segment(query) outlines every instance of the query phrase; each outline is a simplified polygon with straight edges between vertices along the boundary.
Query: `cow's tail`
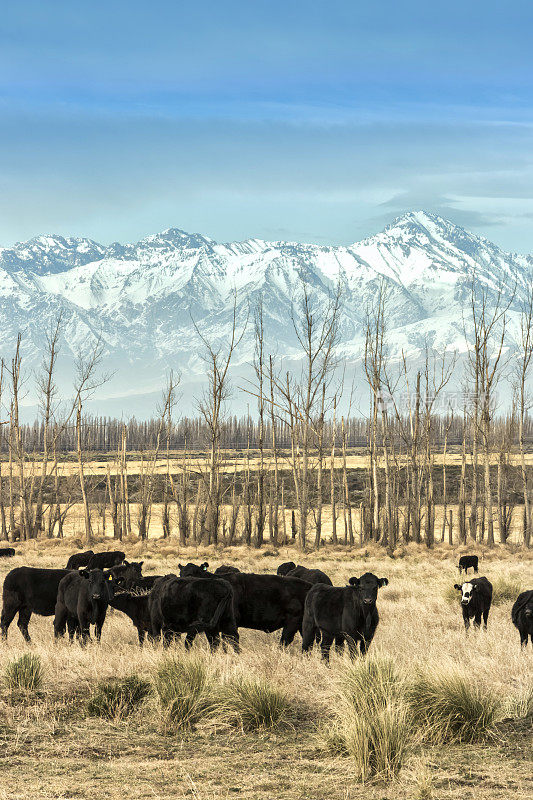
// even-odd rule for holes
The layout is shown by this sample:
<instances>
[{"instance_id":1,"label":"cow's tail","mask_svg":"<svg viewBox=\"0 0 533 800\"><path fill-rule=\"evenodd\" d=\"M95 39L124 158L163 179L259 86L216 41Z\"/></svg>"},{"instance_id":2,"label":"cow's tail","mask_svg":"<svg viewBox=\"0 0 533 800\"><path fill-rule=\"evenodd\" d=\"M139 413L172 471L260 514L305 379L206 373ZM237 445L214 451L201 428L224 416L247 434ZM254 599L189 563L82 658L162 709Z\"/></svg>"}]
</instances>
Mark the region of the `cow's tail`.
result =
<instances>
[{"instance_id":1,"label":"cow's tail","mask_svg":"<svg viewBox=\"0 0 533 800\"><path fill-rule=\"evenodd\" d=\"M194 630L198 632L216 628L218 625L223 615L229 608L233 600L233 591L229 586L226 594L219 602L212 617L209 621L203 620L196 620L189 625L189 630Z\"/></svg>"}]
</instances>

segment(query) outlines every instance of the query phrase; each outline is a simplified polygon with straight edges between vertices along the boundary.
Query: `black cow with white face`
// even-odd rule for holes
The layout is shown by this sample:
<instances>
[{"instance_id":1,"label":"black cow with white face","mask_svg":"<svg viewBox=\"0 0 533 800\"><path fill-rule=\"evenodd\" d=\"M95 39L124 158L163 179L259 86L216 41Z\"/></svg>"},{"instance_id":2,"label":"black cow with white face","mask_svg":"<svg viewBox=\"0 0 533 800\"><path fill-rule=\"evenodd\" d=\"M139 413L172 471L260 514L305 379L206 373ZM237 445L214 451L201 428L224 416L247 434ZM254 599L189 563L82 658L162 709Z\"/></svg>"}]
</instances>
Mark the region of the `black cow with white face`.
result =
<instances>
[{"instance_id":1,"label":"black cow with white face","mask_svg":"<svg viewBox=\"0 0 533 800\"><path fill-rule=\"evenodd\" d=\"M519 595L513 606L511 614L512 622L518 630L520 634L521 645L526 648L529 637L533 646L533 590L528 590Z\"/></svg>"},{"instance_id":2,"label":"black cow with white face","mask_svg":"<svg viewBox=\"0 0 533 800\"><path fill-rule=\"evenodd\" d=\"M374 636L379 620L376 603L379 588L388 585L387 578L379 578L371 573L366 573L359 578L355 577L350 578L348 587L334 587L323 584L315 584L307 594L302 629L302 651L306 652L311 648L320 633L322 655L325 660L329 660L329 652L334 639L337 649L341 649L343 643L346 639L352 659L356 654L358 644L361 654L365 654Z\"/></svg>"},{"instance_id":3,"label":"black cow with white face","mask_svg":"<svg viewBox=\"0 0 533 800\"><path fill-rule=\"evenodd\" d=\"M470 624L470 620L473 618L474 627L479 628L483 617L483 627L487 629L487 622L492 600L493 587L485 576L478 578L474 578L462 584L455 584L454 588L461 592L461 604L465 630L468 631Z\"/></svg>"}]
</instances>

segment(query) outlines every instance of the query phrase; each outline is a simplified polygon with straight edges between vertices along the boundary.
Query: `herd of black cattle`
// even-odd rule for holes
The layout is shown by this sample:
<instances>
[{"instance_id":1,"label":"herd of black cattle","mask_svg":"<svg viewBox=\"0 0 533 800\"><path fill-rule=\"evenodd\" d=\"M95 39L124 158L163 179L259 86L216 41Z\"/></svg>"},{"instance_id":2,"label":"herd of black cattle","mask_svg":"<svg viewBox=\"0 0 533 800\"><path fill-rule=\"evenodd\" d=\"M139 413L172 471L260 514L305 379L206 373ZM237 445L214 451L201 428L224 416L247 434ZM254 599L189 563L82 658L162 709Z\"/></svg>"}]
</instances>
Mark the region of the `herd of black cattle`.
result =
<instances>
[{"instance_id":1,"label":"herd of black cattle","mask_svg":"<svg viewBox=\"0 0 533 800\"><path fill-rule=\"evenodd\" d=\"M141 646L147 636L152 641L161 640L165 646L185 633L185 646L189 649L197 634L204 633L212 650L221 642L239 651L239 627L271 632L281 629L281 645L288 646L297 632L301 633L304 653L319 643L324 659L328 660L332 643L339 652L346 644L352 657L358 652L365 653L373 639L379 620L376 602L379 589L389 582L370 573L350 578L347 586L336 587L324 572L287 562L279 566L276 574L244 573L234 566L220 566L213 573L208 571L209 563L179 565L180 575L142 575L143 562L127 562L123 551L95 553L91 551L71 555L65 569L47 569L22 566L9 571L3 583L3 605L0 622L2 639L6 640L10 624L18 613L18 626L24 638L30 642L28 626L32 613L54 617L54 633L57 638L67 633L71 642L76 635L82 645L88 643L91 624L99 641L109 605L128 616L136 628ZM454 586L461 594L461 605L465 629L473 618L474 627L486 626L492 600L492 585L486 577L476 577ZM521 644L533 643L533 589L519 594L512 608L512 621L519 631ZM478 572L478 556L462 556L459 562L459 570ZM16 555L14 548L2 548L0 557Z\"/></svg>"}]
</instances>

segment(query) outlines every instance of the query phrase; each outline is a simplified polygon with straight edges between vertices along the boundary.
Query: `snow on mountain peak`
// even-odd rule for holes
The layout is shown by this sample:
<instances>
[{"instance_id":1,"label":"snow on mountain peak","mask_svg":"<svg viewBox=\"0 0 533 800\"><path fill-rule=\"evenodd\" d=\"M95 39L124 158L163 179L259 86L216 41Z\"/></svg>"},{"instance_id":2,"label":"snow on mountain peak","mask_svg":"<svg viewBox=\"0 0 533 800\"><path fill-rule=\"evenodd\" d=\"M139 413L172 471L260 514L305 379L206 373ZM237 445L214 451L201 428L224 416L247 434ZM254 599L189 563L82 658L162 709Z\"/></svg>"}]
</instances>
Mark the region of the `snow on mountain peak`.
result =
<instances>
[{"instance_id":1,"label":"snow on mountain peak","mask_svg":"<svg viewBox=\"0 0 533 800\"><path fill-rule=\"evenodd\" d=\"M365 310L374 297L378 280L385 280L390 300L388 327L393 334L390 349L420 352L428 341L443 352L462 339L462 319L472 273L494 294L499 283L507 284L510 298L515 284L519 287L511 311L518 309L521 288L531 282L533 258L505 253L498 247L437 215L419 210L401 215L379 233L348 247L263 241L259 239L220 244L208 237L172 227L134 243L102 245L89 239L44 235L0 251L0 312L3 335L0 355L9 359L19 329L22 333L28 367L41 360L45 334L62 307L67 327L64 348L68 353L81 345L89 346L99 332L105 343L109 370L117 370L113 390L117 396L133 381L139 392L157 390L167 369L180 370L185 380L198 373L198 339L190 317L214 341L223 345L230 333L234 290L243 308L260 294L263 298L266 347L283 355L297 350L291 319L291 304L299 292L301 276L308 282L318 302L326 305L328 292L340 278L344 287L340 345L349 362L360 364ZM253 326L249 328L236 363L250 363L253 353Z\"/></svg>"}]
</instances>

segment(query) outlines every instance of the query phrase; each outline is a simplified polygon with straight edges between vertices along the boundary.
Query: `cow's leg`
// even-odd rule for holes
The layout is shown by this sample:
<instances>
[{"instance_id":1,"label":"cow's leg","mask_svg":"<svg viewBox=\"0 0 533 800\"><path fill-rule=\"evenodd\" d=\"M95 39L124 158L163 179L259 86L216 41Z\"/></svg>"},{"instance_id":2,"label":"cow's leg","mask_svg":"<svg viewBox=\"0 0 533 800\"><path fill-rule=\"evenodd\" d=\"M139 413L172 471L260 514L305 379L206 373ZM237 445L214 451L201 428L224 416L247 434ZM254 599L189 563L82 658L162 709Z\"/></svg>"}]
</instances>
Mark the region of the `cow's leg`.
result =
<instances>
[{"instance_id":1,"label":"cow's leg","mask_svg":"<svg viewBox=\"0 0 533 800\"><path fill-rule=\"evenodd\" d=\"M222 639L225 649L228 643L233 649L235 653L240 653L239 633L237 628L232 628L223 632L222 633Z\"/></svg>"},{"instance_id":2,"label":"cow's leg","mask_svg":"<svg viewBox=\"0 0 533 800\"><path fill-rule=\"evenodd\" d=\"M315 626L312 617L304 617L302 628L302 652L308 652L313 646L315 642L317 633L320 633L319 629Z\"/></svg>"},{"instance_id":3,"label":"cow's leg","mask_svg":"<svg viewBox=\"0 0 533 800\"><path fill-rule=\"evenodd\" d=\"M176 631L169 627L163 627L162 631L163 641L163 645L166 649L168 647L180 639L180 633L176 632ZM189 639L189 633L186 638L185 645L186 649L189 649L196 634L193 634L191 639Z\"/></svg>"},{"instance_id":4,"label":"cow's leg","mask_svg":"<svg viewBox=\"0 0 533 800\"><path fill-rule=\"evenodd\" d=\"M468 615L463 612L463 619L465 630L468 634L468 631L470 627L470 620Z\"/></svg>"},{"instance_id":5,"label":"cow's leg","mask_svg":"<svg viewBox=\"0 0 533 800\"><path fill-rule=\"evenodd\" d=\"M91 638L90 633L90 622L85 615L78 615L78 624L80 644L83 647L87 645Z\"/></svg>"},{"instance_id":6,"label":"cow's leg","mask_svg":"<svg viewBox=\"0 0 533 800\"><path fill-rule=\"evenodd\" d=\"M334 639L334 635L328 632L322 630L321 643L321 653L324 660L329 662L330 649Z\"/></svg>"},{"instance_id":7,"label":"cow's leg","mask_svg":"<svg viewBox=\"0 0 533 800\"><path fill-rule=\"evenodd\" d=\"M67 619L67 627L69 639L69 643L73 643L75 635L79 632L77 620L70 616Z\"/></svg>"},{"instance_id":8,"label":"cow's leg","mask_svg":"<svg viewBox=\"0 0 533 800\"><path fill-rule=\"evenodd\" d=\"M105 621L107 609L101 613L97 618L95 625L95 635L98 642L100 642L101 638L102 631L103 625Z\"/></svg>"},{"instance_id":9,"label":"cow's leg","mask_svg":"<svg viewBox=\"0 0 533 800\"><path fill-rule=\"evenodd\" d=\"M283 628L280 643L283 646L289 646L292 642L297 632L301 629L299 619L294 619L296 620L291 621Z\"/></svg>"},{"instance_id":10,"label":"cow's leg","mask_svg":"<svg viewBox=\"0 0 533 800\"><path fill-rule=\"evenodd\" d=\"M481 626L481 612L477 612L474 617L474 622L473 624L475 628L479 629Z\"/></svg>"},{"instance_id":11,"label":"cow's leg","mask_svg":"<svg viewBox=\"0 0 533 800\"><path fill-rule=\"evenodd\" d=\"M335 649L337 653L337 654L341 655L343 653L344 649L345 639L343 635L339 634L335 636Z\"/></svg>"},{"instance_id":12,"label":"cow's leg","mask_svg":"<svg viewBox=\"0 0 533 800\"><path fill-rule=\"evenodd\" d=\"M521 647L527 647L528 641L528 634L527 630L523 629L519 631L520 633L520 637ZM532 645L533 643L533 636L532 638Z\"/></svg>"},{"instance_id":13,"label":"cow's leg","mask_svg":"<svg viewBox=\"0 0 533 800\"><path fill-rule=\"evenodd\" d=\"M62 606L56 606L54 621L54 634L55 638L63 637L65 633L67 625L68 613L66 607Z\"/></svg>"},{"instance_id":14,"label":"cow's leg","mask_svg":"<svg viewBox=\"0 0 533 800\"><path fill-rule=\"evenodd\" d=\"M16 614L18 609L16 604L12 603L4 603L0 620L1 636L4 641L8 640L7 639L8 631L9 627L13 620Z\"/></svg>"},{"instance_id":15,"label":"cow's leg","mask_svg":"<svg viewBox=\"0 0 533 800\"><path fill-rule=\"evenodd\" d=\"M483 611L483 625L484 629L487 629L487 625L489 613L490 609L487 609Z\"/></svg>"},{"instance_id":16,"label":"cow's leg","mask_svg":"<svg viewBox=\"0 0 533 800\"><path fill-rule=\"evenodd\" d=\"M31 609L27 607L24 607L19 610L17 624L24 638L27 642L31 642L31 638L29 634L28 629L29 622L31 618L32 613Z\"/></svg>"},{"instance_id":17,"label":"cow's leg","mask_svg":"<svg viewBox=\"0 0 533 800\"><path fill-rule=\"evenodd\" d=\"M139 626L137 629L139 644L140 647L143 647L144 642L145 638L145 630L143 629Z\"/></svg>"}]
</instances>

